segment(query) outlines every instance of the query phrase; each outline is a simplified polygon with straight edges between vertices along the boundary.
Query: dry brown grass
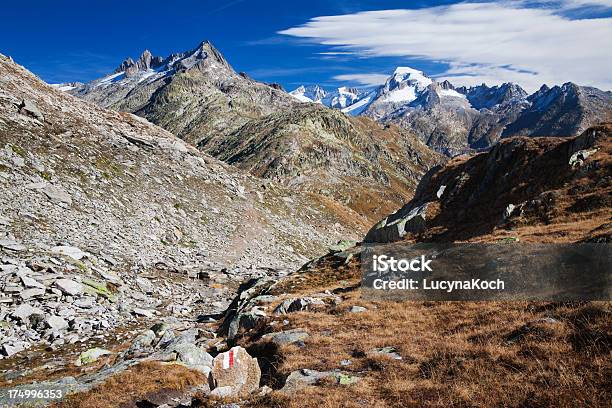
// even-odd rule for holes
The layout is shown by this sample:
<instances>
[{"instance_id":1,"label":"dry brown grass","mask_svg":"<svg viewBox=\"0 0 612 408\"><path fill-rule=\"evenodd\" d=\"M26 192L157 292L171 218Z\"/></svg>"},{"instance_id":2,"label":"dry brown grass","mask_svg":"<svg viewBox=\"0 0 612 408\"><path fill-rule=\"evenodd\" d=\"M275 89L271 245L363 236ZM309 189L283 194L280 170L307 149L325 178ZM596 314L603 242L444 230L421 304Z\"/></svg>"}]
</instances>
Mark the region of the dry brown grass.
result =
<instances>
[{"instance_id":1,"label":"dry brown grass","mask_svg":"<svg viewBox=\"0 0 612 408\"><path fill-rule=\"evenodd\" d=\"M370 302L361 298L359 289L338 292L345 299L337 306L321 310L295 313L278 318L291 321L282 329L306 328L310 334L305 347L287 346L281 348L273 362L275 366L270 380L273 387L280 388L289 372L303 368L322 370L342 369L363 378L358 384L347 386L325 383L290 396L274 392L270 396L250 402L253 407L575 407L607 407L612 397L611 373L612 311L610 303L571 304L514 302ZM326 289L349 287L358 282L356 266L335 268L328 265L291 278L282 288L297 294L311 294ZM399 361L369 354L370 349L386 346L395 347L404 359ZM351 305L365 306L369 311L362 313L348 313ZM544 317L553 317L558 323L537 322ZM342 368L339 362L344 359L352 360L352 365Z\"/></svg>"},{"instance_id":2,"label":"dry brown grass","mask_svg":"<svg viewBox=\"0 0 612 408\"><path fill-rule=\"evenodd\" d=\"M198 384L206 383L207 379L202 373L191 370L179 364L164 364L157 362L146 362L137 365L121 373L111 377L104 383L85 393L73 394L51 408L104 408L124 406L135 406L135 402L141 399L148 394L162 390L174 390L181 391Z\"/></svg>"}]
</instances>

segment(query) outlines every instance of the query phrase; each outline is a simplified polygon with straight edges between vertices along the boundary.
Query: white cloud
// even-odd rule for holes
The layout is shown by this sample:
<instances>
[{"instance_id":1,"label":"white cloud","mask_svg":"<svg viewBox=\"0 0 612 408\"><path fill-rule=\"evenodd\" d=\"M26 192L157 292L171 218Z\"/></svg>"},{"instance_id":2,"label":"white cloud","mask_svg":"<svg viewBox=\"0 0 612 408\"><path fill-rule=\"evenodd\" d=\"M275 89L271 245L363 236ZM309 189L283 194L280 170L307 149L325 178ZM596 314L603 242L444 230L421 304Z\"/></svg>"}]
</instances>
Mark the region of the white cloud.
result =
<instances>
[{"instance_id":1,"label":"white cloud","mask_svg":"<svg viewBox=\"0 0 612 408\"><path fill-rule=\"evenodd\" d=\"M603 89L612 89L612 48L609 44L612 37L612 18L571 19L558 13L577 7L590 6L609 7L611 0L565 0L556 2L544 1L546 8L536 8L521 1L507 1L492 3L465 3L412 10L381 10L334 16L317 17L300 26L281 31L282 34L309 39L331 47L335 52L355 52L362 56L408 57L444 62L451 67L440 77L449 79L458 84L517 82L532 91L544 83L551 85L572 81L579 84L596 86Z\"/></svg>"},{"instance_id":2,"label":"white cloud","mask_svg":"<svg viewBox=\"0 0 612 408\"><path fill-rule=\"evenodd\" d=\"M335 80L340 81L355 82L362 85L371 86L379 85L384 83L389 76L385 74L369 73L364 73L362 74L347 74L337 75L332 78Z\"/></svg>"}]
</instances>

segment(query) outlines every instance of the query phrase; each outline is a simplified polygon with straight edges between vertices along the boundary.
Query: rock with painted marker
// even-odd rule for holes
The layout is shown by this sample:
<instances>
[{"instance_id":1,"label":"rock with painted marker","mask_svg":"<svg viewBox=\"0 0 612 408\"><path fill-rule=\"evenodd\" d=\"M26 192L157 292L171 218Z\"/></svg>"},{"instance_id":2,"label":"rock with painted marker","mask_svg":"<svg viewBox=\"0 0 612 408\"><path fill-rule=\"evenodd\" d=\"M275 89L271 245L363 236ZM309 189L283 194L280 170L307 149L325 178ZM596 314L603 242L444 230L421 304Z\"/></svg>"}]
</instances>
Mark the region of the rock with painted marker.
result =
<instances>
[{"instance_id":1,"label":"rock with painted marker","mask_svg":"<svg viewBox=\"0 0 612 408\"><path fill-rule=\"evenodd\" d=\"M245 396L259 389L259 384L261 376L261 372L256 358L251 357L245 349L239 346L236 346L227 351L216 356L213 361L213 366L211 374L211 388L213 389L224 387L230 387L232 391L224 389L224 396Z\"/></svg>"}]
</instances>

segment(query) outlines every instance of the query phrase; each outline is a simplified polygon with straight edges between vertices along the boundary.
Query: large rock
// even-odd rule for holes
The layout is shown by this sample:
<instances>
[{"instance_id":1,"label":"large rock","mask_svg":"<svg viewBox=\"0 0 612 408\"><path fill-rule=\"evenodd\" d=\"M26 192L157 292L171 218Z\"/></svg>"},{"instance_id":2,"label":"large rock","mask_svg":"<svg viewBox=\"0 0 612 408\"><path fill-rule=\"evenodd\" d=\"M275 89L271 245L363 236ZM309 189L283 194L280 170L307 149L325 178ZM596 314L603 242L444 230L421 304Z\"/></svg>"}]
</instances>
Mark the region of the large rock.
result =
<instances>
[{"instance_id":1,"label":"large rock","mask_svg":"<svg viewBox=\"0 0 612 408\"><path fill-rule=\"evenodd\" d=\"M310 310L314 306L321 306L325 304L321 299L310 297L305 297L301 298L293 298L287 299L280 304L274 311L275 314L286 314L299 311Z\"/></svg>"},{"instance_id":2,"label":"large rock","mask_svg":"<svg viewBox=\"0 0 612 408\"><path fill-rule=\"evenodd\" d=\"M200 371L207 375L210 373L213 365L213 357L201 348L191 343L180 343L172 347L173 351L177 353L177 361L182 362L190 368Z\"/></svg>"},{"instance_id":3,"label":"large rock","mask_svg":"<svg viewBox=\"0 0 612 408\"><path fill-rule=\"evenodd\" d=\"M426 228L426 213L429 203L425 203L413 208L411 203L403 207L395 213L387 217L371 228L364 238L364 242L369 243L385 243L397 241L404 237L409 231L414 233L422 231Z\"/></svg>"},{"instance_id":4,"label":"large rock","mask_svg":"<svg viewBox=\"0 0 612 408\"><path fill-rule=\"evenodd\" d=\"M135 338L127 351L127 354L133 354L141 352L150 347L156 338L155 333L151 330L146 330Z\"/></svg>"},{"instance_id":5,"label":"large rock","mask_svg":"<svg viewBox=\"0 0 612 408\"><path fill-rule=\"evenodd\" d=\"M54 285L59 289L66 295L75 296L82 294L84 290L83 285L80 283L70 279L59 279L55 281Z\"/></svg>"},{"instance_id":6,"label":"large rock","mask_svg":"<svg viewBox=\"0 0 612 408\"><path fill-rule=\"evenodd\" d=\"M281 393L292 394L305 388L306 387L315 385L320 381L327 378L332 379L338 384L343 385L349 385L358 382L360 378L338 371L327 371L323 372L307 369L302 369L291 372L287 379L284 386L280 391Z\"/></svg>"},{"instance_id":7,"label":"large rock","mask_svg":"<svg viewBox=\"0 0 612 408\"><path fill-rule=\"evenodd\" d=\"M19 112L25 115L30 116L41 121L44 121L44 117L42 113L36 105L29 100L23 99L19 105Z\"/></svg>"},{"instance_id":8,"label":"large rock","mask_svg":"<svg viewBox=\"0 0 612 408\"><path fill-rule=\"evenodd\" d=\"M26 247L20 243L12 239L0 239L0 247L10 250L15 251L23 251L27 248Z\"/></svg>"},{"instance_id":9,"label":"large rock","mask_svg":"<svg viewBox=\"0 0 612 408\"><path fill-rule=\"evenodd\" d=\"M96 348L89 349L81 353L76 361L75 360L75 365L79 366L91 363L97 361L101 356L108 355L112 354L112 352L108 350L96 347Z\"/></svg>"},{"instance_id":10,"label":"large rock","mask_svg":"<svg viewBox=\"0 0 612 408\"><path fill-rule=\"evenodd\" d=\"M58 316L53 315L46 318L45 321L46 324L52 331L57 332L61 331L67 328L68 328L68 323L66 320L59 316Z\"/></svg>"},{"instance_id":11,"label":"large rock","mask_svg":"<svg viewBox=\"0 0 612 408\"><path fill-rule=\"evenodd\" d=\"M211 374L211 389L226 387L230 387L231 389L224 389L224 395L235 397L245 396L255 391L259 388L259 384L261 376L261 372L256 358L251 357L245 349L239 346L236 346L227 351L216 356L213 361L213 366Z\"/></svg>"},{"instance_id":12,"label":"large rock","mask_svg":"<svg viewBox=\"0 0 612 408\"><path fill-rule=\"evenodd\" d=\"M80 260L88 254L77 247L69 246L56 246L51 248L51 252L58 254L67 256L75 260Z\"/></svg>"},{"instance_id":13,"label":"large rock","mask_svg":"<svg viewBox=\"0 0 612 408\"><path fill-rule=\"evenodd\" d=\"M45 293L45 289L37 288L33 288L24 290L20 293L20 298L21 296L22 300L27 300L31 298L35 298L43 296Z\"/></svg>"},{"instance_id":14,"label":"large rock","mask_svg":"<svg viewBox=\"0 0 612 408\"><path fill-rule=\"evenodd\" d=\"M49 185L41 190L51 201L55 202L64 203L69 205L72 204L72 199L70 195L67 191L62 188L57 186Z\"/></svg>"},{"instance_id":15,"label":"large rock","mask_svg":"<svg viewBox=\"0 0 612 408\"><path fill-rule=\"evenodd\" d=\"M333 377L335 376L333 372L321 372L314 370L306 369L302 369L291 372L287 378L283 387L280 391L284 393L293 393L306 387L314 385L321 380L325 378Z\"/></svg>"},{"instance_id":16,"label":"large rock","mask_svg":"<svg viewBox=\"0 0 612 408\"><path fill-rule=\"evenodd\" d=\"M294 329L280 332L269 333L261 337L264 340L268 340L275 344L280 346L284 345L295 344L303 344L303 341L310 335L303 329Z\"/></svg>"},{"instance_id":17,"label":"large rock","mask_svg":"<svg viewBox=\"0 0 612 408\"><path fill-rule=\"evenodd\" d=\"M256 299L268 293L275 285L277 281L263 278L252 279L240 285L238 293L226 310L223 322L219 330L221 335L224 335L231 339L237 335L241 328L254 327L258 320L265 317L265 313L256 307Z\"/></svg>"}]
</instances>

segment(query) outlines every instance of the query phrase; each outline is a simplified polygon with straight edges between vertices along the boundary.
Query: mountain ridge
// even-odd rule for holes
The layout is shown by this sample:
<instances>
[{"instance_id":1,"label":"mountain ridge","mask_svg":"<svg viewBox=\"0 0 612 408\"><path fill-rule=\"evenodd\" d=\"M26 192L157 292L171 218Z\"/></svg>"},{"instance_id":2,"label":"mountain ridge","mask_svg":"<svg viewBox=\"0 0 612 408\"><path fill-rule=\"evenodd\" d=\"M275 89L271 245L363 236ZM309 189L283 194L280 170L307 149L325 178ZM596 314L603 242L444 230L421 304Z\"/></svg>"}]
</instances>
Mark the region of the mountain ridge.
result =
<instances>
[{"instance_id":1,"label":"mountain ridge","mask_svg":"<svg viewBox=\"0 0 612 408\"><path fill-rule=\"evenodd\" d=\"M382 123L394 123L414 132L429 146L440 152L452 156L476 149L488 148L501 139L514 136L576 136L589 127L612 119L612 92L590 87L568 83L550 88L545 85L530 95L516 83L506 83L490 87L485 84L471 87L455 87L448 79L440 82L428 77L421 71L408 67L397 67L384 84L357 98L353 104L342 108L345 113L370 117Z\"/></svg>"}]
</instances>

